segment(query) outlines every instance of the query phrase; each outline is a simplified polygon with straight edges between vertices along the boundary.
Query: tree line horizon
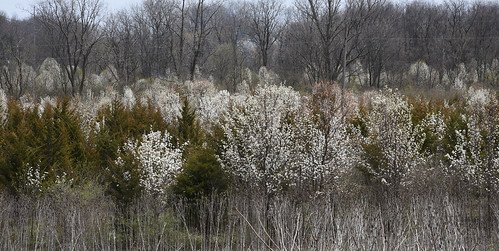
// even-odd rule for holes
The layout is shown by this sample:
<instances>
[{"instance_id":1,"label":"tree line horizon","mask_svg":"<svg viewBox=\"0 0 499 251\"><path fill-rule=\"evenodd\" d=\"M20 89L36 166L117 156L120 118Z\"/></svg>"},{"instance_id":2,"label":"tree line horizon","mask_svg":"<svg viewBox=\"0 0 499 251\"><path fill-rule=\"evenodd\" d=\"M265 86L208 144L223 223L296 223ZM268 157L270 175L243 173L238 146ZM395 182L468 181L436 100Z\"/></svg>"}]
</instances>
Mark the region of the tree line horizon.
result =
<instances>
[{"instance_id":1,"label":"tree line horizon","mask_svg":"<svg viewBox=\"0 0 499 251\"><path fill-rule=\"evenodd\" d=\"M319 81L341 82L342 86L369 87L417 85L416 86L452 86L466 74L465 84L479 83L492 88L498 87L499 57L499 4L494 2L453 0L437 4L417 1L397 4L393 1L379 0L369 1L317 0L297 1L290 5L281 0L262 1L146 0L136 6L108 14L101 0L42 0L33 5L30 18L20 20L7 18L4 13L0 14L0 63L2 70L0 85L9 95L19 98L30 89L33 81L30 70L39 69L45 59L52 58L60 65L62 78L59 84L59 93L69 95L82 94L86 86L92 85L92 75L109 70L119 86L130 85L141 79L154 78L172 78L182 81L198 78L212 79L218 86L233 93L243 79L246 68L256 73L262 66L276 73L281 82L299 89L310 90L312 85Z\"/></svg>"}]
</instances>

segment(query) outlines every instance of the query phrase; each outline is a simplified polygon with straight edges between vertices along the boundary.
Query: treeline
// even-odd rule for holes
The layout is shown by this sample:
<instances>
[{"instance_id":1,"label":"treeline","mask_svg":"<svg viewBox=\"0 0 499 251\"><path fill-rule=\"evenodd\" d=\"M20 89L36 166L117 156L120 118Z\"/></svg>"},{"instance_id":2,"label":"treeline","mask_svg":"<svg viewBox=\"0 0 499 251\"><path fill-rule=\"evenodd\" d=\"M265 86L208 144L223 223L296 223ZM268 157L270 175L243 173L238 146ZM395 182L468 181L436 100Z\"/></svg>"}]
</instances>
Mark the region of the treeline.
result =
<instances>
[{"instance_id":1,"label":"treeline","mask_svg":"<svg viewBox=\"0 0 499 251\"><path fill-rule=\"evenodd\" d=\"M497 87L499 67L499 5L495 2L454 0L439 4L416 1L404 5L382 0L334 1L330 0L298 1L290 5L278 0L267 1L147 0L136 6L108 15L100 0L85 1L75 0L45 0L32 7L30 18L23 20L0 18L0 63L3 67L0 86L12 96L19 97L32 87L32 69L38 69L46 58L54 58L60 67L64 80L60 82L60 94L80 94L93 80L90 74L107 70L123 86L148 77L174 78L182 81L212 77L217 84L233 93L244 77L246 68L256 73L263 66L277 73L283 82L296 87L310 89L312 84L318 81L336 81L351 86L366 86L370 87L412 85L431 87L461 85L478 82Z\"/></svg>"}]
</instances>

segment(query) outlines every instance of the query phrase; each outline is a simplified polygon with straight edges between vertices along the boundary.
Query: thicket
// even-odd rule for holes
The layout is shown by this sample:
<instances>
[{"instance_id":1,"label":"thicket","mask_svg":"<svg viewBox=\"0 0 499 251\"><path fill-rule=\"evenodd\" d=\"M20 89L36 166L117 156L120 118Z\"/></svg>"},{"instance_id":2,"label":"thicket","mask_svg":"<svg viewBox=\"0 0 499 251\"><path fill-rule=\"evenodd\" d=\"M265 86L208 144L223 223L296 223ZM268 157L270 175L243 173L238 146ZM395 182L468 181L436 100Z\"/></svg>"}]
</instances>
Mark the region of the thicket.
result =
<instances>
[{"instance_id":1,"label":"thicket","mask_svg":"<svg viewBox=\"0 0 499 251\"><path fill-rule=\"evenodd\" d=\"M257 85L232 94L217 90L208 82L187 82L182 84L150 85L145 90L125 88L122 94L109 89L98 96L91 95L74 98L45 98L39 101L9 99L0 91L0 199L3 209L0 213L0 249L67 249L71 248L106 249L276 249L410 249L419 246L432 249L478 248L493 249L499 247L499 213L498 209L499 175L499 105L497 91L476 87L431 94L424 91L401 91L390 89L356 92L326 82L316 84L312 93L300 93L288 87L261 80Z\"/></svg>"}]
</instances>

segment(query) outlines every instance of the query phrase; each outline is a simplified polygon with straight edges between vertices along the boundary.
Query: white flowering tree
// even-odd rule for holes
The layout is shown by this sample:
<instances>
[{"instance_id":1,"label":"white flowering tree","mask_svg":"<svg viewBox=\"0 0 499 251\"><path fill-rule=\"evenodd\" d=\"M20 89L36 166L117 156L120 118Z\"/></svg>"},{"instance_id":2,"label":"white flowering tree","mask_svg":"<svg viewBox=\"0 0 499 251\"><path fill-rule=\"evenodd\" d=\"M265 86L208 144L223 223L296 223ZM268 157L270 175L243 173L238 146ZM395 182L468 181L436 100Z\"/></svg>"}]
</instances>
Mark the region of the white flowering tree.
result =
<instances>
[{"instance_id":1,"label":"white flowering tree","mask_svg":"<svg viewBox=\"0 0 499 251\"><path fill-rule=\"evenodd\" d=\"M462 180L467 182L474 187L485 190L487 192L499 190L499 125L495 125L494 132L484 133L481 129L475 116L466 117L466 130L456 130L457 141L455 146L451 153L446 156L449 161L449 172L455 175Z\"/></svg>"},{"instance_id":2,"label":"white flowering tree","mask_svg":"<svg viewBox=\"0 0 499 251\"><path fill-rule=\"evenodd\" d=\"M396 91L389 89L373 93L369 100L371 108L366 118L365 124L367 132L363 140L365 161L366 170L377 179L385 184L397 186L403 184L407 175L419 165L423 165L425 158L422 152L422 148L425 136L418 126L413 123L411 117L411 107L405 99Z\"/></svg>"},{"instance_id":3,"label":"white flowering tree","mask_svg":"<svg viewBox=\"0 0 499 251\"><path fill-rule=\"evenodd\" d=\"M442 157L443 151L443 142L447 128L444 115L440 112L433 112L426 115L417 125L416 131L420 132L423 137L424 135L423 149L421 150L425 151L425 158L428 160L434 157L438 159Z\"/></svg>"},{"instance_id":4,"label":"white flowering tree","mask_svg":"<svg viewBox=\"0 0 499 251\"><path fill-rule=\"evenodd\" d=\"M353 95L348 92L344 92L344 103L343 107L341 106L342 100L342 93L341 89L338 85L325 82L321 83L317 83L314 87L313 94L308 106L308 114L300 115L301 121L306 120L305 124L298 126L303 135L303 141L298 143L302 148L301 164L302 176L307 183L312 185L313 191L324 191L331 188L335 185L338 178L359 163L360 149L354 141L348 131L347 119L357 114L358 110L357 102Z\"/></svg>"},{"instance_id":5,"label":"white flowering tree","mask_svg":"<svg viewBox=\"0 0 499 251\"><path fill-rule=\"evenodd\" d=\"M40 166L38 165L34 166L34 167L28 163L26 169L25 178L23 179L24 183L25 184L22 184L26 191L24 192L41 192L42 190L42 184L45 180L48 174L47 172L44 172L40 170Z\"/></svg>"},{"instance_id":6,"label":"white flowering tree","mask_svg":"<svg viewBox=\"0 0 499 251\"><path fill-rule=\"evenodd\" d=\"M85 92L92 92L97 93L101 92L105 89L104 87L106 86L104 78L103 78L99 75L92 73L93 74L89 74L86 79L87 91Z\"/></svg>"},{"instance_id":7,"label":"white flowering tree","mask_svg":"<svg viewBox=\"0 0 499 251\"><path fill-rule=\"evenodd\" d=\"M324 192L334 187L337 183L338 178L350 170L359 163L360 150L355 144L348 132L347 126L340 117L332 117L328 122L327 126L322 126L315 122L310 122L303 126L299 127L303 133L303 141L295 143L301 148L300 163L300 176L306 184L311 185L312 191L319 192Z\"/></svg>"},{"instance_id":8,"label":"white flowering tree","mask_svg":"<svg viewBox=\"0 0 499 251\"><path fill-rule=\"evenodd\" d=\"M180 97L179 93L169 88L155 84L154 84L142 93L140 100L142 104L147 104L147 102L151 102L154 105L159 108L164 119L168 123L175 122L177 118L181 115L181 106Z\"/></svg>"},{"instance_id":9,"label":"white flowering tree","mask_svg":"<svg viewBox=\"0 0 499 251\"><path fill-rule=\"evenodd\" d=\"M7 115L7 109L8 109L7 105L8 101L7 97L5 93L1 88L0 91L0 125L4 125L3 124L6 119Z\"/></svg>"},{"instance_id":10,"label":"white flowering tree","mask_svg":"<svg viewBox=\"0 0 499 251\"><path fill-rule=\"evenodd\" d=\"M197 111L199 115L200 122L206 126L218 122L222 114L223 114L228 110L229 106L230 95L228 91L223 90L213 94L209 95L205 95L200 98Z\"/></svg>"},{"instance_id":11,"label":"white flowering tree","mask_svg":"<svg viewBox=\"0 0 499 251\"><path fill-rule=\"evenodd\" d=\"M24 176L22 180L23 184L19 184L23 192L33 193L37 193L41 192L45 189L47 189L47 186L43 184L49 179L49 172L43 171L39 164L35 165L32 165L27 162ZM63 185L72 186L74 179L68 177L67 172L62 172L62 174L55 174L55 177L53 177L52 185L59 186L65 186Z\"/></svg>"},{"instance_id":12,"label":"white flowering tree","mask_svg":"<svg viewBox=\"0 0 499 251\"><path fill-rule=\"evenodd\" d=\"M138 165L140 178L139 177L140 186L150 193L160 195L164 193L164 189L174 183L176 175L180 172L182 165L182 150L173 146L171 142L171 136L166 132L154 131L143 135L141 140L129 140L123 148L124 152L130 152ZM119 166L124 164L122 159L118 158L116 162ZM132 174L129 173L123 173L124 178Z\"/></svg>"},{"instance_id":13,"label":"white flowering tree","mask_svg":"<svg viewBox=\"0 0 499 251\"><path fill-rule=\"evenodd\" d=\"M125 88L124 86L124 91L122 101L125 106L126 107L131 108L135 105L136 101L136 100L135 96L133 92L130 88L131 87L126 86Z\"/></svg>"},{"instance_id":14,"label":"white flowering tree","mask_svg":"<svg viewBox=\"0 0 499 251\"><path fill-rule=\"evenodd\" d=\"M62 71L58 63L54 58L48 58L43 61L38 70L38 74L35 79L35 83L40 92L43 93L51 94L55 92L59 89L63 89L61 87L63 79L62 75Z\"/></svg>"},{"instance_id":15,"label":"white flowering tree","mask_svg":"<svg viewBox=\"0 0 499 251\"><path fill-rule=\"evenodd\" d=\"M340 176L358 164L360 156L358 148L349 133L345 117L353 115L356 106L354 100L349 100L348 109L339 109L341 89L335 87L324 89L307 102L307 98L287 87L271 85L260 86L255 91L255 95L237 95L232 97L229 109L222 124L225 134L224 150L221 156L222 165L240 181L251 187L263 188L264 192L270 195L291 188L300 193L323 192L333 188Z\"/></svg>"},{"instance_id":16,"label":"white flowering tree","mask_svg":"<svg viewBox=\"0 0 499 251\"><path fill-rule=\"evenodd\" d=\"M466 107L466 114L462 114L461 117L465 124L464 129L458 129L454 132L456 137L456 142L451 152L446 155L449 165L448 169L449 173L456 175L459 179L467 182L474 187L486 192L499 190L499 105L494 92L486 89L478 89L470 88L465 95Z\"/></svg>"},{"instance_id":17,"label":"white flowering tree","mask_svg":"<svg viewBox=\"0 0 499 251\"><path fill-rule=\"evenodd\" d=\"M293 185L297 179L297 155L299 148L296 144L297 135L292 121L301 107L301 96L290 88L281 86L270 85L256 88L255 95L249 96L244 95L232 97L230 110L226 113L225 120L222 126L226 137L221 158L222 166L227 170L239 181L250 187L261 188L265 194L269 195L277 192L286 186Z\"/></svg>"}]
</instances>

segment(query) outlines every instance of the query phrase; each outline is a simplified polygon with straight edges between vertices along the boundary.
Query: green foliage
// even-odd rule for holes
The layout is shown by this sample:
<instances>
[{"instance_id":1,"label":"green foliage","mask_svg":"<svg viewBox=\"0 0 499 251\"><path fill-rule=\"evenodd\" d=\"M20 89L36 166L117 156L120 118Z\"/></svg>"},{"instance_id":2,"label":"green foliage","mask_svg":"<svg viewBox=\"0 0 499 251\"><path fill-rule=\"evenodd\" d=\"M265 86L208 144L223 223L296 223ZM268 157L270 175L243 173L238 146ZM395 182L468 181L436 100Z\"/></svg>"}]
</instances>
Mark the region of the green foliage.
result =
<instances>
[{"instance_id":1,"label":"green foliage","mask_svg":"<svg viewBox=\"0 0 499 251\"><path fill-rule=\"evenodd\" d=\"M228 181L227 174L223 171L217 158L213 150L205 148L197 148L199 149L192 150L185 163L182 171L177 178L177 182L173 189L175 193L191 200L205 196L209 196L215 193L219 193L223 192L227 189Z\"/></svg>"},{"instance_id":2,"label":"green foliage","mask_svg":"<svg viewBox=\"0 0 499 251\"><path fill-rule=\"evenodd\" d=\"M120 205L127 205L139 195L141 191L139 184L140 172L131 153L119 149L129 140L137 140L145 133L151 131L162 131L166 130L167 126L163 119L159 110L150 104L144 106L138 102L131 108L126 107L118 100L114 100L111 105L100 110L98 114L98 121L100 128L95 137L95 141L98 166L97 170L104 173L104 183L108 184L109 192L117 201ZM122 160L122 164L117 163L118 157Z\"/></svg>"},{"instance_id":3,"label":"green foliage","mask_svg":"<svg viewBox=\"0 0 499 251\"><path fill-rule=\"evenodd\" d=\"M97 133L95 141L98 154L98 160L100 168L104 168L116 159L119 148L129 139L139 139L143 134L152 130L157 130L162 131L166 129L167 125L162 118L160 111L149 104L146 107L138 102L133 107L129 108L125 107L120 101L115 100L111 105L102 109L98 112L97 119L100 128Z\"/></svg>"},{"instance_id":4,"label":"green foliage","mask_svg":"<svg viewBox=\"0 0 499 251\"><path fill-rule=\"evenodd\" d=\"M21 192L24 190L26 181L23 177L26 172L26 167L30 162L33 163L34 157L32 153L36 146L34 139L33 127L38 128L40 127L40 122L35 110L25 110L17 103L13 101L8 102L7 119L4 126L1 131L0 147L1 151L0 156L0 185L11 192ZM32 124L29 123L30 118L35 119Z\"/></svg>"},{"instance_id":5,"label":"green foliage","mask_svg":"<svg viewBox=\"0 0 499 251\"><path fill-rule=\"evenodd\" d=\"M459 108L446 109L444 115L445 119L446 129L444 137L442 141L443 149L446 154L450 154L453 150L458 141L456 131L467 130L467 124L463 117L464 112L463 108L457 107Z\"/></svg>"},{"instance_id":6,"label":"green foliage","mask_svg":"<svg viewBox=\"0 0 499 251\"><path fill-rule=\"evenodd\" d=\"M181 116L177 120L176 131L175 129L176 134L177 144L182 145L187 143L190 147L200 146L203 140L203 133L195 112L187 98L184 98L182 103Z\"/></svg>"},{"instance_id":7,"label":"green foliage","mask_svg":"<svg viewBox=\"0 0 499 251\"><path fill-rule=\"evenodd\" d=\"M17 102L9 102L7 120L0 133L2 138L0 142L0 183L11 192L20 193L35 189L42 190L51 186L56 183L68 181L77 182L78 178L84 176L83 168L86 164L88 159L87 152L87 145L80 126L80 116L69 107L69 100L63 99L58 101L55 107L47 104L40 115L38 108L23 108ZM34 171L41 175L37 178L32 176Z\"/></svg>"},{"instance_id":8,"label":"green foliage","mask_svg":"<svg viewBox=\"0 0 499 251\"><path fill-rule=\"evenodd\" d=\"M174 193L185 197L189 199L194 199L225 191L227 187L227 178L225 173L222 169L216 155L217 138L221 132L215 129L213 134L208 134L204 132L200 125L195 112L187 98L184 98L182 106L181 115L178 120L175 131L176 144L181 145L188 144L184 153L185 163L181 172L177 178L177 182L173 189Z\"/></svg>"},{"instance_id":9,"label":"green foliage","mask_svg":"<svg viewBox=\"0 0 499 251\"><path fill-rule=\"evenodd\" d=\"M213 126L212 130L208 133L206 134L205 139L206 146L214 151L216 155L220 155L222 153L223 147L223 143L225 139L225 134L223 129L221 125L217 124L217 125Z\"/></svg>"},{"instance_id":10,"label":"green foliage","mask_svg":"<svg viewBox=\"0 0 499 251\"><path fill-rule=\"evenodd\" d=\"M363 149L363 157L366 161L368 165L372 170L367 169L364 165L359 165L359 169L366 177L368 181L372 180L374 177L372 173L374 172L377 173L381 172L386 165L386 160L381 147L377 144L364 144L362 145Z\"/></svg>"},{"instance_id":11,"label":"green foliage","mask_svg":"<svg viewBox=\"0 0 499 251\"><path fill-rule=\"evenodd\" d=\"M366 120L367 120L368 112L366 107L361 105L359 108L359 111L358 116L356 116L350 119L349 122L352 126L352 128L354 128L358 130L361 135L361 136L366 137L368 136L368 130ZM352 131L350 127L348 132L352 133Z\"/></svg>"},{"instance_id":12,"label":"green foliage","mask_svg":"<svg viewBox=\"0 0 499 251\"><path fill-rule=\"evenodd\" d=\"M408 98L411 108L411 120L414 125L421 125L428 116L432 114L440 114L444 110L443 103L440 101L436 102L432 100L428 101L420 97L416 98ZM421 128L421 133L423 133L425 137L421 148L422 152L425 152L431 154L437 154L442 142L441 141L439 136L432 130L426 126L423 125Z\"/></svg>"},{"instance_id":13,"label":"green foliage","mask_svg":"<svg viewBox=\"0 0 499 251\"><path fill-rule=\"evenodd\" d=\"M7 104L6 115L0 126L0 191L8 191L13 194L47 193L58 187L72 188L90 181L105 187L107 194L114 198L119 205L125 207L144 194L140 184L141 172L139 165L131 152L122 147L130 140L140 140L143 134L153 131L169 131L174 147L182 147L183 163L181 174L177 176L175 186L169 191L191 200L226 191L231 176L220 167L217 156L221 156L226 135L219 122L208 126L200 124L197 112L188 99L184 97L180 116L168 125L157 106L138 102L132 106L127 106L117 99L97 112L95 117L88 118L87 114L79 114L69 99L60 99L54 104L48 103L42 107L10 100ZM487 157L497 155L497 130L499 122L497 101L483 106L478 98L474 107L469 105L470 100L462 92L454 95L432 97L421 95L405 98L409 102L403 120L380 113L376 120L369 120L375 108L365 99L359 98L357 113L344 117L349 124L348 132L358 145L364 158L357 165L367 181L362 184L371 186L380 182L373 182L376 174L388 173L387 168L391 163L405 161L407 156L417 151L418 155L407 181L414 182L416 176L422 177L436 169L446 172L445 164L449 164L448 155L454 151L462 134L469 141L470 132L475 132L477 159L491 166L498 162ZM338 116L333 113L337 101L331 93L320 93L311 97L308 112L284 115L281 122L286 125L301 126L298 122L301 116L312 116L308 118L322 127L329 126L327 116ZM386 150L392 143L393 151L397 153L403 150L405 136L394 131L410 124L412 128L406 128L407 133L421 146L398 155L390 160ZM379 131L398 134L392 139L383 141L378 138ZM327 98L326 106L318 107L322 103L312 98ZM467 157L471 157L470 146L463 146ZM372 130L373 122L381 130ZM382 177L377 180L390 182L388 178ZM241 114L255 111L241 110ZM470 118L474 118L476 123L470 124ZM292 140L310 140L304 137ZM234 134L242 133L234 129ZM403 163L396 166L406 167ZM81 125L87 125L84 130ZM418 159L431 161L425 162Z\"/></svg>"},{"instance_id":14,"label":"green foliage","mask_svg":"<svg viewBox=\"0 0 499 251\"><path fill-rule=\"evenodd\" d=\"M42 125L39 135L39 142L41 146L38 153L40 166L47 168L46 172L48 173L50 180L54 181L59 177L65 176L76 181L81 176L88 161L87 146L81 126L80 116L70 109L68 98L58 101L57 106L53 108L47 104L41 117Z\"/></svg>"},{"instance_id":15,"label":"green foliage","mask_svg":"<svg viewBox=\"0 0 499 251\"><path fill-rule=\"evenodd\" d=\"M109 164L105 171L109 175L105 178L108 185L108 192L115 200L120 207L124 208L132 203L135 199L139 198L142 191L140 184L141 173L139 168L139 164L131 152L124 151L119 151L117 155L117 160L108 162Z\"/></svg>"}]
</instances>

